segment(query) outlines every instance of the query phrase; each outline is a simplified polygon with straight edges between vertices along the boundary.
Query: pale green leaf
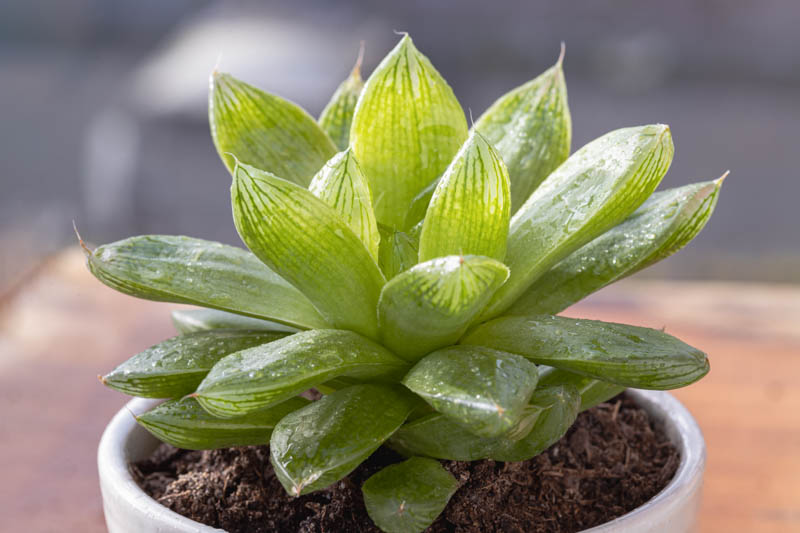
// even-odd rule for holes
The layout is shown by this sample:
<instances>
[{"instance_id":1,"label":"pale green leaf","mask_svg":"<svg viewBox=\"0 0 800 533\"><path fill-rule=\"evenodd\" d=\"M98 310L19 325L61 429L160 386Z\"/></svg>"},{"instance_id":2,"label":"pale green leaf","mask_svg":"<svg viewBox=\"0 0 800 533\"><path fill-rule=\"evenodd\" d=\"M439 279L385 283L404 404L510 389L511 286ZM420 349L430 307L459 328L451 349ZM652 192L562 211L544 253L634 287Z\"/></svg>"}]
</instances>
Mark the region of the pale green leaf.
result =
<instances>
[{"instance_id":1,"label":"pale green leaf","mask_svg":"<svg viewBox=\"0 0 800 533\"><path fill-rule=\"evenodd\" d=\"M507 313L516 315L555 314L599 289L671 255L690 242L703 228L714 210L721 180L699 183L655 193L638 209L623 222L569 255L537 280L525 292L509 309Z\"/></svg>"},{"instance_id":2,"label":"pale green leaf","mask_svg":"<svg viewBox=\"0 0 800 533\"><path fill-rule=\"evenodd\" d=\"M309 186L309 191L329 205L338 213L356 235L362 241L373 257L377 262L380 237L373 209L371 193L367 182L356 159L351 150L341 152L328 161L316 175Z\"/></svg>"},{"instance_id":3,"label":"pale green leaf","mask_svg":"<svg viewBox=\"0 0 800 533\"><path fill-rule=\"evenodd\" d=\"M437 348L453 344L466 330L470 322L483 308L494 293L508 277L508 270L502 263L486 257L476 256L450 256L434 259L417 265L390 280L384 287L379 300L378 310L381 338L383 343L400 356L413 361Z\"/></svg>"},{"instance_id":4,"label":"pale green leaf","mask_svg":"<svg viewBox=\"0 0 800 533\"><path fill-rule=\"evenodd\" d=\"M541 315L532 317L520 316L502 317L483 324L471 332L462 343L479 345L524 356L536 363L551 366L622 386L657 390L672 389L688 385L703 377L709 370L709 363L704 353L661 331L642 327L591 320Z\"/></svg>"},{"instance_id":5,"label":"pale green leaf","mask_svg":"<svg viewBox=\"0 0 800 533\"><path fill-rule=\"evenodd\" d=\"M538 373L536 366L521 356L474 346L450 346L429 354L417 363L403 379L403 384L427 402L437 411L447 416L477 436L497 437L506 433L519 423L530 398L537 385Z\"/></svg>"},{"instance_id":6,"label":"pale green leaf","mask_svg":"<svg viewBox=\"0 0 800 533\"><path fill-rule=\"evenodd\" d=\"M571 119L567 102L567 93L562 66L563 55L555 65L536 78L516 88L499 98L476 122L473 129L483 134L501 156L507 167L510 176L511 204L512 214L518 210L540 183L568 157L571 143Z\"/></svg>"},{"instance_id":7,"label":"pale green leaf","mask_svg":"<svg viewBox=\"0 0 800 533\"><path fill-rule=\"evenodd\" d=\"M251 253L242 249L213 242L186 237L150 235L134 237L102 246L93 252L87 251L87 261L90 271L103 283L123 293L150 300L199 305L277 322L304 329L329 327L308 299L292 285L268 268Z\"/></svg>"},{"instance_id":8,"label":"pale green leaf","mask_svg":"<svg viewBox=\"0 0 800 533\"><path fill-rule=\"evenodd\" d=\"M229 417L241 415L274 405L308 389L340 377L367 379L397 379L407 371L408 365L383 347L351 331L339 330L315 330L298 333L269 344L231 354L218 362L199 385L194 395L205 409L216 416Z\"/></svg>"},{"instance_id":9,"label":"pale green leaf","mask_svg":"<svg viewBox=\"0 0 800 533\"><path fill-rule=\"evenodd\" d=\"M349 141L370 183L378 222L402 231L407 211L413 198L426 186L443 172L467 137L468 130L465 115L449 86L426 57L415 48L407 34L378 66L367 81L356 107Z\"/></svg>"},{"instance_id":10,"label":"pale green leaf","mask_svg":"<svg viewBox=\"0 0 800 533\"><path fill-rule=\"evenodd\" d=\"M260 90L241 81L228 74L215 72L211 76L209 103L209 121L213 140L219 154L229 171L234 172L235 159L276 175L305 187L323 164L335 154L336 148L332 141L311 116L294 103Z\"/></svg>"},{"instance_id":11,"label":"pale green leaf","mask_svg":"<svg viewBox=\"0 0 800 533\"><path fill-rule=\"evenodd\" d=\"M419 256L420 261L457 254L483 255L502 261L505 255L510 213L510 199L508 171L499 156L480 134L472 133L438 182L425 216L420 237Z\"/></svg>"},{"instance_id":12,"label":"pale green leaf","mask_svg":"<svg viewBox=\"0 0 800 533\"><path fill-rule=\"evenodd\" d=\"M101 379L106 386L130 395L152 398L173 398L182 396L194 391L213 366L225 356L244 349L268 343L285 337L287 333L274 333L240 330L215 330L191 333L174 337L153 346L127 360Z\"/></svg>"},{"instance_id":13,"label":"pale green leaf","mask_svg":"<svg viewBox=\"0 0 800 533\"><path fill-rule=\"evenodd\" d=\"M650 125L617 130L591 142L576 152L540 185L512 218L505 262L511 270L511 278L495 295L482 319L494 317L506 310L533 282L563 258L625 219L649 197L666 172L672 160L673 146L669 128L664 125Z\"/></svg>"},{"instance_id":14,"label":"pale green leaf","mask_svg":"<svg viewBox=\"0 0 800 533\"><path fill-rule=\"evenodd\" d=\"M402 272L407 270L418 263L418 255L419 237L412 232L397 231L381 224L378 225L380 235L379 256L379 265L386 279L391 279Z\"/></svg>"},{"instance_id":15,"label":"pale green leaf","mask_svg":"<svg viewBox=\"0 0 800 533\"><path fill-rule=\"evenodd\" d=\"M329 323L339 328L353 330L373 338L377 338L377 321L376 306L384 278L368 250L346 223L332 208L305 189L248 165L243 164L236 167L231 192L235 225L243 241L261 260L304 293Z\"/></svg>"},{"instance_id":16,"label":"pale green leaf","mask_svg":"<svg viewBox=\"0 0 800 533\"><path fill-rule=\"evenodd\" d=\"M446 506L450 498L459 487L458 481L436 460L420 457L412 457L404 462L388 466L370 477L362 486L363 496L368 515L381 530L387 533L420 533L430 526Z\"/></svg>"},{"instance_id":17,"label":"pale green leaf","mask_svg":"<svg viewBox=\"0 0 800 533\"><path fill-rule=\"evenodd\" d=\"M297 496L325 488L348 474L370 455L401 426L413 408L415 401L412 395L400 387L394 387L367 384L353 386L335 392L307 406L288 415L279 422L273 431L270 443L270 459L278 479L290 495Z\"/></svg>"},{"instance_id":18,"label":"pale green leaf","mask_svg":"<svg viewBox=\"0 0 800 533\"><path fill-rule=\"evenodd\" d=\"M344 150L348 147L351 125L356 105L364 85L361 75L361 62L363 55L363 48L362 48L355 66L348 77L338 86L331 99L322 112L318 121L322 129L327 133L339 150Z\"/></svg>"},{"instance_id":19,"label":"pale green leaf","mask_svg":"<svg viewBox=\"0 0 800 533\"><path fill-rule=\"evenodd\" d=\"M294 397L271 408L235 418L222 419L209 414L192 398L168 401L143 414L136 417L137 422L160 440L178 448L194 450L214 449L238 446L265 445L269 443L271 433L276 424L286 415L307 405L309 401L300 397Z\"/></svg>"},{"instance_id":20,"label":"pale green leaf","mask_svg":"<svg viewBox=\"0 0 800 533\"><path fill-rule=\"evenodd\" d=\"M181 309L172 311L171 316L173 324L180 333L190 333L200 331L227 329L276 332L298 332L297 328L290 327L276 322L272 322L212 309Z\"/></svg>"}]
</instances>

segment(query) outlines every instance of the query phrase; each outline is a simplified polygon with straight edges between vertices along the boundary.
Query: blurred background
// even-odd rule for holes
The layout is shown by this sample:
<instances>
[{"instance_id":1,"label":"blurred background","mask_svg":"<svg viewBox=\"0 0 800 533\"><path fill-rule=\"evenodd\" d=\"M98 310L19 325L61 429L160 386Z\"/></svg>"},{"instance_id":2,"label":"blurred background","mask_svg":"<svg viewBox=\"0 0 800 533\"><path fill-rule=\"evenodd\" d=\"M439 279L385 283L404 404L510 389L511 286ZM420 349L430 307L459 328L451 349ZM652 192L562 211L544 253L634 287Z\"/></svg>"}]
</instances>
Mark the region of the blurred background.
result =
<instances>
[{"instance_id":1,"label":"blurred background","mask_svg":"<svg viewBox=\"0 0 800 533\"><path fill-rule=\"evenodd\" d=\"M643 6L635 0L597 0L589 2L441 0L376 3L366 0L267 1L155 0L32 0L0 2L0 290L9 290L45 256L73 242L71 220L75 220L87 240L98 243L141 233L185 234L238 244L229 209L229 179L213 148L207 126L207 77L215 64L249 82L293 100L316 116L353 65L361 39L366 41L365 75L399 39L393 31L408 31L451 84L464 107L476 117L501 93L539 74L556 60L561 40L566 41L566 71L574 128L573 150L610 129L652 122L671 124L677 153L663 187L712 179L731 169L714 218L692 246L643 275L654 277L800 282L800 216L796 207L800 189L796 162L800 105L800 3L795 0L675 0Z\"/></svg>"}]
</instances>

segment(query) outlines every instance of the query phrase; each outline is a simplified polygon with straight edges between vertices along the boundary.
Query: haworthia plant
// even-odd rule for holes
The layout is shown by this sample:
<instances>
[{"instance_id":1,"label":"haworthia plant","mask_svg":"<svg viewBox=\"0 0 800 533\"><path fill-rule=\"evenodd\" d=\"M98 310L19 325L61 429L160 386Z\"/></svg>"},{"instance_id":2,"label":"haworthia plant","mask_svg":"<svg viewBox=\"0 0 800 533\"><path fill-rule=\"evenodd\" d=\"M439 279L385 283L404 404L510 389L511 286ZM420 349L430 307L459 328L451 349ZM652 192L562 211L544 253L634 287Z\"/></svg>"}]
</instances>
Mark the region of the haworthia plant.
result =
<instances>
[{"instance_id":1,"label":"haworthia plant","mask_svg":"<svg viewBox=\"0 0 800 533\"><path fill-rule=\"evenodd\" d=\"M349 145L349 139L352 120L356 105L364 85L361 75L361 66L364 49L362 45L356 64L349 75L338 87L322 112L318 121L322 129L327 133L339 150L345 150Z\"/></svg>"},{"instance_id":2,"label":"haworthia plant","mask_svg":"<svg viewBox=\"0 0 800 533\"><path fill-rule=\"evenodd\" d=\"M567 92L562 65L563 49L562 54L555 65L536 78L512 90L497 100L475 123L474 129L484 135L500 154L508 167L511 184L511 205L512 213L517 211L530 195L569 155L571 142L571 119L567 102Z\"/></svg>"},{"instance_id":3,"label":"haworthia plant","mask_svg":"<svg viewBox=\"0 0 800 533\"><path fill-rule=\"evenodd\" d=\"M671 255L690 242L702 229L710 218L716 204L722 179L711 182L703 182L655 193L625 221L571 254L533 283L508 311L509 314L554 314L605 286L655 263Z\"/></svg>"},{"instance_id":4,"label":"haworthia plant","mask_svg":"<svg viewBox=\"0 0 800 533\"><path fill-rule=\"evenodd\" d=\"M508 277L508 269L502 263L486 257L476 256L448 256L421 263L394 278L383 287L378 305L379 324L382 342L400 356L413 361L437 348L453 344L463 334L473 317L479 312Z\"/></svg>"},{"instance_id":5,"label":"haworthia plant","mask_svg":"<svg viewBox=\"0 0 800 533\"><path fill-rule=\"evenodd\" d=\"M350 134L350 143L371 185L378 221L396 229L404 229L406 211L416 194L442 173L467 137L468 126L463 110L449 86L427 58L417 50L407 34L379 65L368 79L356 107Z\"/></svg>"},{"instance_id":6,"label":"haworthia plant","mask_svg":"<svg viewBox=\"0 0 800 533\"><path fill-rule=\"evenodd\" d=\"M193 304L278 322L304 329L326 327L327 323L317 311L305 295L263 264L250 252L223 244L186 237L148 235L131 238L101 246L92 252L87 249L87 263L90 270L98 279L110 287L126 294L150 300Z\"/></svg>"},{"instance_id":7,"label":"haworthia plant","mask_svg":"<svg viewBox=\"0 0 800 533\"><path fill-rule=\"evenodd\" d=\"M236 79L231 75L215 71L211 77L211 93L209 97L209 119L213 141L221 158L229 170L233 172L237 160L274 174L303 186L307 186L314 175L335 152L336 148L330 138L308 113L298 106L277 96L267 93Z\"/></svg>"},{"instance_id":8,"label":"haworthia plant","mask_svg":"<svg viewBox=\"0 0 800 533\"><path fill-rule=\"evenodd\" d=\"M570 156L571 128L562 58L543 74L504 95L482 115L469 133L463 110L441 75L405 34L362 86L360 64L339 88L317 122L296 105L221 73L213 73L209 100L212 139L232 175L231 200L235 225L248 250L186 237L142 236L87 250L89 270L109 287L140 298L200 306L172 314L180 335L138 354L101 379L106 385L132 395L173 398L136 419L161 440L192 450L268 443L276 478L293 497L323 489L345 477L383 444L408 458L371 475L362 488L366 510L378 528L390 532L422 532L442 511L458 485L437 460L527 461L563 437L580 412L629 388L671 389L692 384L710 371L706 354L659 330L598 321L552 316L576 301L679 250L703 228L715 207L721 181L699 183L652 194L671 163L673 148L669 127L658 124L619 129L592 141ZM298 397L312 387L324 396L313 403Z\"/></svg>"}]
</instances>

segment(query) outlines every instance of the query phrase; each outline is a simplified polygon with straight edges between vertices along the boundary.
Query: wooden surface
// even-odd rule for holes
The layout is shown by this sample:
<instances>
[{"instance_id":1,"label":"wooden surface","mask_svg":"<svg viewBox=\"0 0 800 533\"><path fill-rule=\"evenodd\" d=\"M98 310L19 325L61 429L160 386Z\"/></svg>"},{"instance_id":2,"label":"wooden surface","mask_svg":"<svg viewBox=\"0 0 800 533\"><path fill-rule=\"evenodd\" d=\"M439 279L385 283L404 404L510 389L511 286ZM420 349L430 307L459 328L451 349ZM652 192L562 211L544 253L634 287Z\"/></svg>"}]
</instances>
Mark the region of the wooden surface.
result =
<instances>
[{"instance_id":1,"label":"wooden surface","mask_svg":"<svg viewBox=\"0 0 800 533\"><path fill-rule=\"evenodd\" d=\"M172 305L141 301L118 294L102 286L86 272L79 250L68 250L39 269L18 290L0 300L0 499L0 531L29 532L71 531L88 533L105 531L95 465L96 446L104 426L126 398L101 386L95 377L135 353L174 334L167 314ZM569 311L571 315L662 328L709 353L712 373L699 383L675 392L697 418L708 442L708 461L701 520L701 532L800 532L800 287L743 284L640 282L631 279L604 290Z\"/></svg>"}]
</instances>

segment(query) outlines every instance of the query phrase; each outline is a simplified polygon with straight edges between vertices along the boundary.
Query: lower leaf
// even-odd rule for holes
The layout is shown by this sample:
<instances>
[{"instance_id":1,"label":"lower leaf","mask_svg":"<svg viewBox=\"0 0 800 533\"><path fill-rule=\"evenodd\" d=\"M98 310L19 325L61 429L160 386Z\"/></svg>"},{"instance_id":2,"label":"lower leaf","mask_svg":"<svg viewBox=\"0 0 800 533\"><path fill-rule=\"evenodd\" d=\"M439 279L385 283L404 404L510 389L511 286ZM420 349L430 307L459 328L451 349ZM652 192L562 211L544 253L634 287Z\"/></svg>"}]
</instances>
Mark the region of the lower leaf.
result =
<instances>
[{"instance_id":1,"label":"lower leaf","mask_svg":"<svg viewBox=\"0 0 800 533\"><path fill-rule=\"evenodd\" d=\"M611 383L606 382L555 368L542 365L539 366L540 380L539 382L540 386L572 385L576 387L580 393L581 401L580 412L584 411L599 404L607 401L621 393L626 389L626 387Z\"/></svg>"},{"instance_id":2,"label":"lower leaf","mask_svg":"<svg viewBox=\"0 0 800 533\"><path fill-rule=\"evenodd\" d=\"M173 325L181 333L221 329L229 329L276 332L297 332L298 329L278 323L213 309L192 309L184 310L173 310L171 314Z\"/></svg>"}]
</instances>

